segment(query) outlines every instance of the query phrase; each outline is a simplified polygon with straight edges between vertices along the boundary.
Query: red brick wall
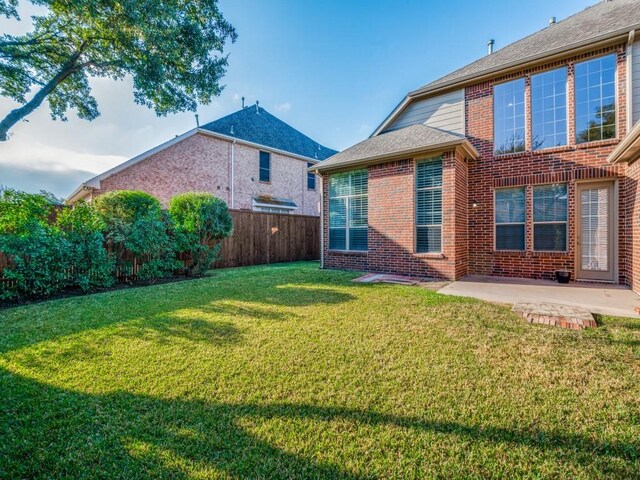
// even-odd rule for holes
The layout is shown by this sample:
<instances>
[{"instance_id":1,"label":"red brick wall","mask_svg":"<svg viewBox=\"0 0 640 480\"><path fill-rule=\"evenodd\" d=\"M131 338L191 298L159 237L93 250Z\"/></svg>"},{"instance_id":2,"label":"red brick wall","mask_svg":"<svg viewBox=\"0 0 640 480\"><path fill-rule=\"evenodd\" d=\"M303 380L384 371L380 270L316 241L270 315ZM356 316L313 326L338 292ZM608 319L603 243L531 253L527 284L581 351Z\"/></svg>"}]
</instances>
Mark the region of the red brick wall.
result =
<instances>
[{"instance_id":1,"label":"red brick wall","mask_svg":"<svg viewBox=\"0 0 640 480\"><path fill-rule=\"evenodd\" d=\"M463 159L452 151L443 154L443 213L442 236L443 250L441 254L420 254L415 252L415 159L407 159L371 166L368 170L368 234L369 252L337 252L328 250L328 242L324 246L324 267L387 273L399 273L415 276L454 279L466 274L467 238L466 212L467 198L467 166ZM328 175L323 182L324 189L325 239L328 239Z\"/></svg>"},{"instance_id":2,"label":"red brick wall","mask_svg":"<svg viewBox=\"0 0 640 480\"><path fill-rule=\"evenodd\" d=\"M626 54L624 44L542 65L467 87L465 91L465 116L467 137L480 153L480 158L469 163L452 152L444 156L443 216L443 253L439 256L416 255L414 247L414 160L406 160L369 167L369 251L365 253L330 252L324 245L325 267L451 278L472 274L542 278L551 278L557 269L568 269L575 273L576 261L576 182L593 179L611 179L617 181L618 197L618 280L640 289L640 163L629 168L629 177L625 176L625 165L610 165L606 158L626 133ZM507 80L526 77L526 99L530 98L530 75L567 65L568 75L568 146L534 151L530 150L532 142L530 128L527 128L527 151L495 157L493 153L493 84ZM618 63L617 118L618 132L616 139L575 145L574 86L574 63L612 52L617 53ZM533 186L548 183L567 183L569 200L568 252L533 252L533 227L532 216ZM526 235L527 249L523 252L502 252L494 250L494 192L497 187L525 186L527 211ZM325 240L328 236L327 207L327 178L325 178ZM526 115L529 126L531 112L527 101ZM469 206L474 200L478 205L475 209Z\"/></svg>"},{"instance_id":3,"label":"red brick wall","mask_svg":"<svg viewBox=\"0 0 640 480\"><path fill-rule=\"evenodd\" d=\"M199 191L210 192L224 200L231 206L231 142L203 134L195 134L101 181L101 193L116 190L143 190L157 197L166 205L174 195L189 191ZM234 149L234 178L235 188L233 209L252 209L254 196L265 195L292 199L298 207L293 214L319 215L319 191L307 189L307 161L271 152L271 181L267 183L259 182L259 149L236 142Z\"/></svg>"},{"instance_id":4,"label":"red brick wall","mask_svg":"<svg viewBox=\"0 0 640 480\"><path fill-rule=\"evenodd\" d=\"M466 135L481 154L480 159L469 164L469 197L478 202L478 207L471 210L469 217L469 228L472 233L469 244L468 272L473 274L538 278L551 278L557 269L568 269L575 273L576 254L575 237L575 202L576 182L589 179L618 179L619 196L618 209L623 213L627 207L626 185L624 166L613 166L607 163L607 156L615 147L619 140L609 140L575 145L573 70L574 63L601 54L616 51L618 55L618 138L622 138L626 132L626 60L624 46L598 51L520 72L466 88ZM529 74L568 65L568 115L569 119L568 146L499 156L493 156L493 84L526 76L526 97L529 97ZM568 183L569 203L568 252L533 252L532 187L536 185L556 182ZM525 186L527 203L526 252L494 251L494 192L497 187ZM628 241L624 222L620 222L618 244L619 258L623 260L626 255ZM624 261L619 261L619 280L624 284L629 273ZM530 108L526 108L527 125L530 124ZM527 144L530 149L531 137L528 133Z\"/></svg>"}]
</instances>

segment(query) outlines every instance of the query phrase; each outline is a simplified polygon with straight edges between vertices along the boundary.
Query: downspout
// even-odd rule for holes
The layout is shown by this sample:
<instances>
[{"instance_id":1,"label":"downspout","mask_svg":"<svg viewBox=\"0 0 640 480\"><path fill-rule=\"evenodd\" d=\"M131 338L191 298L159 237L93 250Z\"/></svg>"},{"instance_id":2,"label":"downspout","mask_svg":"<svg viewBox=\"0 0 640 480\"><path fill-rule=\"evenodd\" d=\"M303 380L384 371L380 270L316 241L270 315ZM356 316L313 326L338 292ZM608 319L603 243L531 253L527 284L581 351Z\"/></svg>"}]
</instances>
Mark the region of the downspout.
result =
<instances>
[{"instance_id":1,"label":"downspout","mask_svg":"<svg viewBox=\"0 0 640 480\"><path fill-rule=\"evenodd\" d=\"M627 54L626 92L627 102L627 135L633 127L633 120L634 115L633 108L633 44L635 40L635 30L631 30L628 37Z\"/></svg>"},{"instance_id":2,"label":"downspout","mask_svg":"<svg viewBox=\"0 0 640 480\"><path fill-rule=\"evenodd\" d=\"M324 270L324 237L325 233L324 226L324 216L325 212L324 205L324 176L319 175L320 181L320 230L321 228L320 237L320 268Z\"/></svg>"},{"instance_id":3,"label":"downspout","mask_svg":"<svg viewBox=\"0 0 640 480\"><path fill-rule=\"evenodd\" d=\"M230 199L231 209L235 209L234 194L235 188L234 167L235 145L236 141L234 138L231 145L231 170L230 168L231 174Z\"/></svg>"}]
</instances>

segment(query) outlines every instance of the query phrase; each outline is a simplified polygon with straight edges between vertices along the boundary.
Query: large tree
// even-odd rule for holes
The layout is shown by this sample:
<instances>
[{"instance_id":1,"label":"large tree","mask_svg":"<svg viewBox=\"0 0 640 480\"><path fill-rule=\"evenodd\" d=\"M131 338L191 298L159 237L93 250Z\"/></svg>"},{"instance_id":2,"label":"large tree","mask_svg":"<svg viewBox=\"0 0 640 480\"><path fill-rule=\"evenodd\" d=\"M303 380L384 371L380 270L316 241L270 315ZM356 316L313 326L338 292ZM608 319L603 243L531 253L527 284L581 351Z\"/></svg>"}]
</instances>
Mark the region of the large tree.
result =
<instances>
[{"instance_id":1,"label":"large tree","mask_svg":"<svg viewBox=\"0 0 640 480\"><path fill-rule=\"evenodd\" d=\"M0 94L16 101L21 105L7 114L0 122L0 142L7 139L10 128L30 114L47 98L53 119L65 120L67 110L74 108L81 119L93 120L99 115L97 103L92 95L88 79L92 76L119 79L131 74L133 81L135 102L153 108L158 115L196 109L197 103L207 103L223 89L220 83L229 62L224 52L225 42L236 40L236 32L219 11L217 0L29 0L32 4L49 8L46 14L33 17L33 30L23 36L0 35ZM19 21L17 10L18 0L0 0L0 15Z\"/></svg>"}]
</instances>

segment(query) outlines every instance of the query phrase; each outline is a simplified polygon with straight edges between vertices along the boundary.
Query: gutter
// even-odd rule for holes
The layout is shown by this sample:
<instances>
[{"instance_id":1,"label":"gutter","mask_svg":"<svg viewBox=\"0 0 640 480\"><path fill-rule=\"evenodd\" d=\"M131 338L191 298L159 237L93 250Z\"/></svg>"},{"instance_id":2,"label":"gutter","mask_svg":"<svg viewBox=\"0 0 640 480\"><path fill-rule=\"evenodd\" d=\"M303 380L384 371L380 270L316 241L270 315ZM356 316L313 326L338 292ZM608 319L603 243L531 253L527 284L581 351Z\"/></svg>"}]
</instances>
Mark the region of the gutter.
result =
<instances>
[{"instance_id":1,"label":"gutter","mask_svg":"<svg viewBox=\"0 0 640 480\"><path fill-rule=\"evenodd\" d=\"M628 38L630 27L607 33L591 39L578 42L569 46L562 47L529 57L524 61L520 60L501 65L485 71L480 74L471 74L438 85L433 87L426 86L408 93L408 97L418 98L427 94L431 94L458 86L464 86L471 81L476 82L495 76L495 73L500 72L506 74L515 69L520 69L541 61L550 62L561 56L567 56L570 54L578 54L585 50L595 50L601 47L608 46L619 42L624 43ZM640 28L640 23L631 27L631 31Z\"/></svg>"},{"instance_id":2,"label":"gutter","mask_svg":"<svg viewBox=\"0 0 640 480\"><path fill-rule=\"evenodd\" d=\"M414 100L433 95L457 88L463 88L469 84L478 82L495 77L496 73L507 74L514 70L522 69L542 61L551 62L557 58L580 53L585 50L592 50L627 40L630 36L629 26L597 37L570 45L561 47L550 51L532 56L524 60L518 60L486 70L479 74L471 74L430 87L426 86L410 92L375 130L370 137L377 135L392 122L408 103ZM640 24L632 26L631 33L640 28Z\"/></svg>"},{"instance_id":3,"label":"gutter","mask_svg":"<svg viewBox=\"0 0 640 480\"><path fill-rule=\"evenodd\" d=\"M341 163L323 166L322 162L309 168L310 171L319 173L351 168L376 163L382 161L392 161L405 158L408 156L423 153L435 152L445 150L451 147L456 147L460 146L464 150L468 157L475 159L480 157L479 153L467 139L461 139L430 146L410 149L384 154L372 156L341 164Z\"/></svg>"}]
</instances>

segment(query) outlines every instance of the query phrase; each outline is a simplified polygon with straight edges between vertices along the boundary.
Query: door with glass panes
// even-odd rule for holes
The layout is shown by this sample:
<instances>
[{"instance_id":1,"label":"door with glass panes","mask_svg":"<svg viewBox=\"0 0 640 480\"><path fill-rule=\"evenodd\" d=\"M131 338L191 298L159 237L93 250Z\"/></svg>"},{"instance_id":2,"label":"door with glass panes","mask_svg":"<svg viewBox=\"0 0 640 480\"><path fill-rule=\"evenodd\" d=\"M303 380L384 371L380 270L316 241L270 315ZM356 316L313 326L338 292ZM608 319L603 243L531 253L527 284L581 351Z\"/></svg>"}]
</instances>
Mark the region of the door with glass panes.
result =
<instances>
[{"instance_id":1,"label":"door with glass panes","mask_svg":"<svg viewBox=\"0 0 640 480\"><path fill-rule=\"evenodd\" d=\"M576 220L577 278L582 280L603 281L611 282L615 280L615 263L614 250L616 234L614 226L615 198L614 182L600 182L578 184L576 194Z\"/></svg>"}]
</instances>

